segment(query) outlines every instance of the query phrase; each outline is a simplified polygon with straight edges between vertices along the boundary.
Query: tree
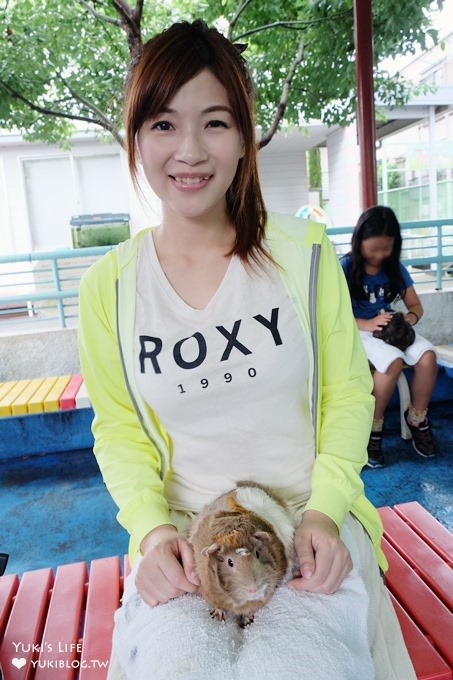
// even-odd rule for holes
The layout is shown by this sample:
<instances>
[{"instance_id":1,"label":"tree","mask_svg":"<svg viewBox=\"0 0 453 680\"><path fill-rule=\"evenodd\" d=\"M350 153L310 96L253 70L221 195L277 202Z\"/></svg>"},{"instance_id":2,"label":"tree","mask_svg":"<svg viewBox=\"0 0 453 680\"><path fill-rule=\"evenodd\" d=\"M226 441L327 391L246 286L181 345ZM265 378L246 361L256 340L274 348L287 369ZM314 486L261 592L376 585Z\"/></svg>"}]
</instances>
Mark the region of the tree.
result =
<instances>
[{"instance_id":1,"label":"tree","mask_svg":"<svg viewBox=\"0 0 453 680\"><path fill-rule=\"evenodd\" d=\"M261 147L268 143L278 127L299 126L314 118L328 124L346 125L355 117L355 78L352 0L174 0L170 2L111 0L0 0L0 80L0 127L19 130L27 139L63 144L68 143L77 123L87 123L122 144L123 83L130 63L139 52L144 41L173 21L201 16L209 23L219 25L234 42L247 43L245 55L253 73L257 94L257 121L262 130ZM433 0L373 0L373 13L376 65L383 57L412 52L437 39L426 13ZM410 91L399 75L392 77L375 66L375 85L378 97L387 106L406 102ZM439 8L445 0L436 0Z\"/></svg>"}]
</instances>

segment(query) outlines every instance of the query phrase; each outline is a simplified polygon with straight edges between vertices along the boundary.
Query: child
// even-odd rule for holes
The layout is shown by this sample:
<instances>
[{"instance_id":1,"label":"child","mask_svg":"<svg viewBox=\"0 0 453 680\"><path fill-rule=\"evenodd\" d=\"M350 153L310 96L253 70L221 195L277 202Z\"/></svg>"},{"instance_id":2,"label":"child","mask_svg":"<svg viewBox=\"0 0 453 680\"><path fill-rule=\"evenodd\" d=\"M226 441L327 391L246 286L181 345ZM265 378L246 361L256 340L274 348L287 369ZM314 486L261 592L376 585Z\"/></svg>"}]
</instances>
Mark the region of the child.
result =
<instances>
[{"instance_id":1,"label":"child","mask_svg":"<svg viewBox=\"0 0 453 680\"><path fill-rule=\"evenodd\" d=\"M381 449L384 418L384 414L404 364L413 367L411 404L404 415L410 430L414 449L422 457L432 457L436 451L430 422L427 414L429 401L436 381L437 366L434 348L426 339L416 334L414 342L404 352L373 336L373 332L385 326L391 318L393 302L401 298L407 309L404 318L414 327L422 316L423 310L420 299L415 290L411 276L400 260L402 240L399 223L391 207L375 206L368 209L360 216L352 236L351 251L341 261L347 280L352 300L353 312L368 359L375 369L373 374L375 406L372 429L368 445L368 466L372 468L383 467L384 457Z\"/></svg>"},{"instance_id":2,"label":"child","mask_svg":"<svg viewBox=\"0 0 453 680\"><path fill-rule=\"evenodd\" d=\"M162 220L156 228L146 229L108 253L85 274L80 291L80 354L86 384L94 410L95 453L107 486L119 508L118 520L129 531L132 568L115 621L113 660L109 678L126 676L132 680L206 680L214 675L225 680L323 679L408 680L415 677L392 606L378 571L387 566L380 544L382 529L378 513L365 497L361 477L372 414L371 375L353 318L344 274L322 226L291 217L266 214L258 179L252 84L241 50L201 21L178 23L148 41L128 80L125 123L130 172L138 185L139 170L162 201ZM186 532L192 518L213 498L231 489L240 478L268 485L287 502L297 520L294 541L300 567L243 632L232 620L222 624L209 618L209 608L197 592L199 582Z\"/></svg>"}]
</instances>

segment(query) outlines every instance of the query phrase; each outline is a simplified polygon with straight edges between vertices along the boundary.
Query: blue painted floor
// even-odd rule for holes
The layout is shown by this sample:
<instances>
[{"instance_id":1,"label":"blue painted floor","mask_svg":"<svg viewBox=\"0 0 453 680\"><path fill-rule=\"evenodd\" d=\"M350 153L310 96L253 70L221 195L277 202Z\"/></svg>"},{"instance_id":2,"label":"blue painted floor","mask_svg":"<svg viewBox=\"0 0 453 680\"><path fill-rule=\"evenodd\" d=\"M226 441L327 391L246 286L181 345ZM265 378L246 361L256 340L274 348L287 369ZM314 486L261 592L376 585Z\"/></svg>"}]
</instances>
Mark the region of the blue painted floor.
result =
<instances>
[{"instance_id":1,"label":"blue painted floor","mask_svg":"<svg viewBox=\"0 0 453 680\"><path fill-rule=\"evenodd\" d=\"M26 570L49 566L56 568L58 564L82 560L88 562L94 558L117 554L122 556L127 550L128 536L116 521L116 507L105 489L94 457L89 450L31 456L0 462L0 551L11 554L6 573L21 573ZM439 451L437 458L424 461L414 453L410 442L403 442L399 436L399 415L396 409L389 410L386 421L387 434L384 444L388 466L380 470L364 470L363 476L368 496L377 506L413 500L417 500L453 532L453 401L433 403L431 410Z\"/></svg>"}]
</instances>

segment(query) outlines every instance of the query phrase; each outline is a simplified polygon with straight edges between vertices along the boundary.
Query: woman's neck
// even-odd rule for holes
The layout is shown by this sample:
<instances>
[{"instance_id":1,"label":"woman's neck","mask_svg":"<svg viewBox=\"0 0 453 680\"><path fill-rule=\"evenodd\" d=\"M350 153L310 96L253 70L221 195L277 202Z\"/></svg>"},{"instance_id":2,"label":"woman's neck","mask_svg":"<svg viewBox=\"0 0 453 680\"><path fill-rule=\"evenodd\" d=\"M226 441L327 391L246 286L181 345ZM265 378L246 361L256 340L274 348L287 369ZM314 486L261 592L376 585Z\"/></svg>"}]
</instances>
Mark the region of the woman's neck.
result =
<instances>
[{"instance_id":1,"label":"woman's neck","mask_svg":"<svg viewBox=\"0 0 453 680\"><path fill-rule=\"evenodd\" d=\"M185 218L164 213L162 221L154 234L154 240L158 249L177 255L189 256L208 252L208 251L221 253L225 255L231 251L235 242L235 231L227 218L220 220L205 220Z\"/></svg>"}]
</instances>

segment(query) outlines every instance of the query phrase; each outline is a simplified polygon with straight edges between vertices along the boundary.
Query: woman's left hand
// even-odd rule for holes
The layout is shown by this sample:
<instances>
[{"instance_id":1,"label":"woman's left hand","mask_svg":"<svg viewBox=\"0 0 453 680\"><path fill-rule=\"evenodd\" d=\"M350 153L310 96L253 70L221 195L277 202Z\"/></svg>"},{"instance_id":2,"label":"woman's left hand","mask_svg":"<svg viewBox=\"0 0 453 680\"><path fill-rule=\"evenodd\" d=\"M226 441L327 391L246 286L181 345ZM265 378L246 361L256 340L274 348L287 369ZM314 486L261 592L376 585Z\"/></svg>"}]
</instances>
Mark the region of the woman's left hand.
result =
<instances>
[{"instance_id":1,"label":"woman's left hand","mask_svg":"<svg viewBox=\"0 0 453 680\"><path fill-rule=\"evenodd\" d=\"M289 586L297 590L328 594L334 593L339 587L352 568L353 564L349 551L340 538L338 529L335 523L325 514L315 510L308 510L304 513L302 521L295 533L295 548L300 567L299 572L293 579L288 582Z\"/></svg>"}]
</instances>

